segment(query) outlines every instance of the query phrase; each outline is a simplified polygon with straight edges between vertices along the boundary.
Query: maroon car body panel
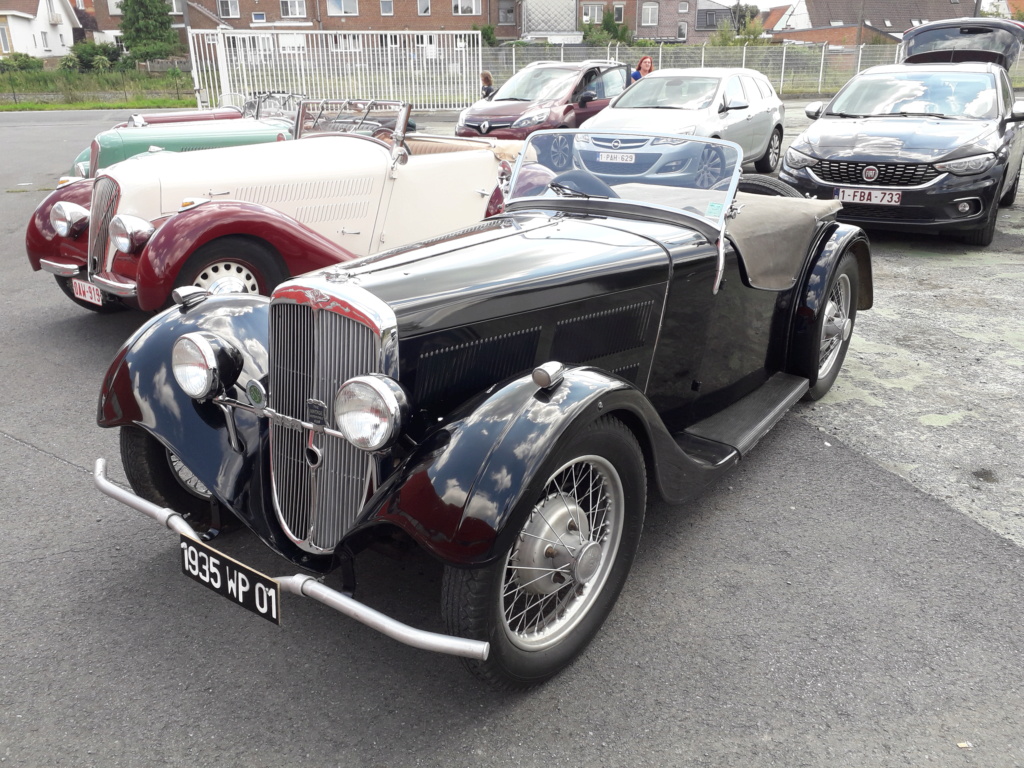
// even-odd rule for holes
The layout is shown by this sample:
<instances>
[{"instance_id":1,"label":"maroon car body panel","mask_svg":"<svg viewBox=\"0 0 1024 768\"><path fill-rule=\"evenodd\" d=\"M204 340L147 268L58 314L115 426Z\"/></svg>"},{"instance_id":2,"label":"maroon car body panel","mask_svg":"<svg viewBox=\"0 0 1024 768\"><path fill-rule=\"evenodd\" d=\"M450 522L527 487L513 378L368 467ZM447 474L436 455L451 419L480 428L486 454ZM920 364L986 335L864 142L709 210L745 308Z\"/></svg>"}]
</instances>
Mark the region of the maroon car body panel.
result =
<instances>
[{"instance_id":1,"label":"maroon car body panel","mask_svg":"<svg viewBox=\"0 0 1024 768\"><path fill-rule=\"evenodd\" d=\"M355 258L354 254L279 211L259 204L236 201L211 201L172 216L156 232L137 259L137 274L133 276L137 283L137 303L139 308L148 311L159 309L165 305L181 270L191 255L205 244L227 236L241 236L260 241L274 249L280 257L290 275L299 274Z\"/></svg>"},{"instance_id":2,"label":"maroon car body panel","mask_svg":"<svg viewBox=\"0 0 1024 768\"><path fill-rule=\"evenodd\" d=\"M76 238L65 238L57 235L50 222L50 211L59 202L67 202L76 204L88 209L90 205L94 179L85 179L60 187L49 194L35 210L30 218L26 231L26 250L32 270L40 271L40 259L53 259L63 257L85 264L88 246L87 230Z\"/></svg>"}]
</instances>

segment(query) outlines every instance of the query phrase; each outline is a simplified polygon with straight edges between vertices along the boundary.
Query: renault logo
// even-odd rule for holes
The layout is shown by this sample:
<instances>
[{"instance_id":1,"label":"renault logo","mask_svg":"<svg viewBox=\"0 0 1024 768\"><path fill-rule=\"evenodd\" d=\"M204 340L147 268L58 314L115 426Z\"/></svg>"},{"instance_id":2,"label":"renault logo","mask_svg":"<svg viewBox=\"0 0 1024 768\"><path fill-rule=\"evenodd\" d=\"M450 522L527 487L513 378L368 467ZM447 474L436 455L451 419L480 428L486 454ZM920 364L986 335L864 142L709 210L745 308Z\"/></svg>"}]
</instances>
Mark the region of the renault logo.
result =
<instances>
[{"instance_id":1,"label":"renault logo","mask_svg":"<svg viewBox=\"0 0 1024 768\"><path fill-rule=\"evenodd\" d=\"M873 181L877 179L879 175L879 169L875 166L866 166L862 172L862 177L865 181L869 182Z\"/></svg>"},{"instance_id":2,"label":"renault logo","mask_svg":"<svg viewBox=\"0 0 1024 768\"><path fill-rule=\"evenodd\" d=\"M490 130L490 125L488 121L481 122L480 129L481 133L486 134Z\"/></svg>"}]
</instances>

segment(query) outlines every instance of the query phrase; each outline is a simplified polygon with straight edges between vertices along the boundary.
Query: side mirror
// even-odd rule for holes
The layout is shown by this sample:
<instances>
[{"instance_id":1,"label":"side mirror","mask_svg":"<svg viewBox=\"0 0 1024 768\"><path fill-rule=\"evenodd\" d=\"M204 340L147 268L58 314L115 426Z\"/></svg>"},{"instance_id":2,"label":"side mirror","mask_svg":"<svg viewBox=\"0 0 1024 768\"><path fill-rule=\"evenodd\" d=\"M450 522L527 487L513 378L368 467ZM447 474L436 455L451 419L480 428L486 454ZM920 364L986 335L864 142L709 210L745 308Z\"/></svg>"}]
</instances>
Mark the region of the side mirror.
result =
<instances>
[{"instance_id":1,"label":"side mirror","mask_svg":"<svg viewBox=\"0 0 1024 768\"><path fill-rule=\"evenodd\" d=\"M818 119L821 115L823 110L823 102L819 101L808 103L805 108L805 114L809 119L814 120Z\"/></svg>"},{"instance_id":2,"label":"side mirror","mask_svg":"<svg viewBox=\"0 0 1024 768\"><path fill-rule=\"evenodd\" d=\"M1013 103L1010 120L1013 122L1019 122L1024 121L1024 100L1018 100Z\"/></svg>"},{"instance_id":3,"label":"side mirror","mask_svg":"<svg viewBox=\"0 0 1024 768\"><path fill-rule=\"evenodd\" d=\"M731 99L727 98L725 104L725 110L730 111L734 110L745 109L749 107L749 102L742 99L733 98Z\"/></svg>"},{"instance_id":4,"label":"side mirror","mask_svg":"<svg viewBox=\"0 0 1024 768\"><path fill-rule=\"evenodd\" d=\"M585 90L581 95L579 99L579 105L584 108L588 103L597 99L597 95L596 91L592 90Z\"/></svg>"},{"instance_id":5,"label":"side mirror","mask_svg":"<svg viewBox=\"0 0 1024 768\"><path fill-rule=\"evenodd\" d=\"M406 164L409 159L409 154L406 148L396 143L392 148L391 156L392 158L391 172L393 178L398 166Z\"/></svg>"}]
</instances>

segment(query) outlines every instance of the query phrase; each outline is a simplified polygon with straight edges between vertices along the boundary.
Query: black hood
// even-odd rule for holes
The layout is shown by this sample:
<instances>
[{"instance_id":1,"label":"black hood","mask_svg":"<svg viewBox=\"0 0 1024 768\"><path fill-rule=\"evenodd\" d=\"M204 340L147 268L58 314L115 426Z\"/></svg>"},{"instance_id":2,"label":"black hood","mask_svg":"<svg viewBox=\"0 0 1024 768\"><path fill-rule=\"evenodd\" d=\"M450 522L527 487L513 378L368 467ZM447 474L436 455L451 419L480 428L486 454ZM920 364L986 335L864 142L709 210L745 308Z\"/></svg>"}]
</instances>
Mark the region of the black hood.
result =
<instances>
[{"instance_id":1,"label":"black hood","mask_svg":"<svg viewBox=\"0 0 1024 768\"><path fill-rule=\"evenodd\" d=\"M983 144L996 128L995 120L959 120L907 117L874 117L861 119L839 118L823 118L812 124L793 144L793 148L811 156L839 161L930 163L940 161L955 151L958 156L971 154L971 146Z\"/></svg>"}]
</instances>

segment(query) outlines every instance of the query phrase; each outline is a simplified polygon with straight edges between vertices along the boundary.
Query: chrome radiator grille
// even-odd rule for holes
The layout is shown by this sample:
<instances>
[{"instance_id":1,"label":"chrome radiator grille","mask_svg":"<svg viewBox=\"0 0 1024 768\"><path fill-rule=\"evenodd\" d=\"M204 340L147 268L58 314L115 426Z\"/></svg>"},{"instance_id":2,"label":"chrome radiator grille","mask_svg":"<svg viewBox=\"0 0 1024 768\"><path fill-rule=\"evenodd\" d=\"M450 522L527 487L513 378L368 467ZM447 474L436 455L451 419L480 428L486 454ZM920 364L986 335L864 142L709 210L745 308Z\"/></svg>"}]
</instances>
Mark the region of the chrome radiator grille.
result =
<instances>
[{"instance_id":1,"label":"chrome radiator grille","mask_svg":"<svg viewBox=\"0 0 1024 768\"><path fill-rule=\"evenodd\" d=\"M311 445L319 452L319 462L315 468L307 458L311 437L308 431L275 423L271 427L271 459L276 507L280 523L301 548L314 552L331 551L351 525L367 496L372 470L372 457L342 439L314 432ZM285 302L270 306L270 405L275 411L297 419L307 420L307 402L312 399L327 404L327 425L334 425L333 401L339 387L347 378L379 371L380 341L373 329L335 312Z\"/></svg>"},{"instance_id":2,"label":"chrome radiator grille","mask_svg":"<svg viewBox=\"0 0 1024 768\"><path fill-rule=\"evenodd\" d=\"M104 175L96 179L92 192L89 227L88 260L88 273L92 274L102 271L108 247L110 221L116 213L119 201L120 189L116 182Z\"/></svg>"},{"instance_id":3,"label":"chrome radiator grille","mask_svg":"<svg viewBox=\"0 0 1024 768\"><path fill-rule=\"evenodd\" d=\"M895 186L899 187L918 186L935 179L940 172L928 164L884 163L833 161L823 160L813 167L814 173L823 180L831 183L870 186ZM863 178L864 169L870 166L877 169L877 177L869 182Z\"/></svg>"}]
</instances>

